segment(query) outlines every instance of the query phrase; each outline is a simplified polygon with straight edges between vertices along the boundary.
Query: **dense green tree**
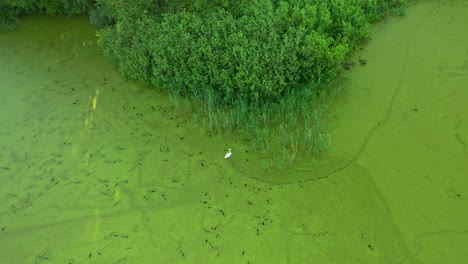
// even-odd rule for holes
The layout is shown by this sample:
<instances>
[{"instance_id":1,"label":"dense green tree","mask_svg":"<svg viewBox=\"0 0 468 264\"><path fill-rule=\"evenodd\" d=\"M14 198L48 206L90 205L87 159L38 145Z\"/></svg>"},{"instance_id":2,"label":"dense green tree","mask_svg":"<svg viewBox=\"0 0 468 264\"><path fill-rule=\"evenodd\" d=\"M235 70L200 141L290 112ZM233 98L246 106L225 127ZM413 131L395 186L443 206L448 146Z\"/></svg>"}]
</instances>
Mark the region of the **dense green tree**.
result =
<instances>
[{"instance_id":1,"label":"dense green tree","mask_svg":"<svg viewBox=\"0 0 468 264\"><path fill-rule=\"evenodd\" d=\"M142 0L131 1L97 0L97 7L109 27L102 30L101 41L102 45L107 54L118 62L123 72L130 77L166 90L185 95L197 95L210 93L210 98L216 103L228 103L239 98L250 101L276 100L285 94L305 86L310 87L311 83L322 84L336 77L346 56L355 49L369 36L369 21L379 16L373 12L386 12L391 6L395 6L396 0L381 1L333 0L322 1L312 0L249 0L231 1L183 0L170 2Z\"/></svg>"},{"instance_id":2,"label":"dense green tree","mask_svg":"<svg viewBox=\"0 0 468 264\"><path fill-rule=\"evenodd\" d=\"M13 25L14 23L20 15L37 14L60 15L68 16L87 13L94 4L94 1L90 0L2 0L0 3L0 26L4 26Z\"/></svg>"}]
</instances>

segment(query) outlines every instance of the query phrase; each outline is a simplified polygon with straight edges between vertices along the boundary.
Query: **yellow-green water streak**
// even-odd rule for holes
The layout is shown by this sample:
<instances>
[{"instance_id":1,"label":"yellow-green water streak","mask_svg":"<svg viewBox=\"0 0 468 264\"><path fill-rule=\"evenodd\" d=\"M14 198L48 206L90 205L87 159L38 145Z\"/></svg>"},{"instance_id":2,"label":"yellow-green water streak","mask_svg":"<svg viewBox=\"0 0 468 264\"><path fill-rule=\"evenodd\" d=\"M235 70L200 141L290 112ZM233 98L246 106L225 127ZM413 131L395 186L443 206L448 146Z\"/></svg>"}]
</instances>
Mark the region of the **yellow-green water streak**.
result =
<instances>
[{"instance_id":1,"label":"yellow-green water streak","mask_svg":"<svg viewBox=\"0 0 468 264\"><path fill-rule=\"evenodd\" d=\"M45 17L25 18L17 32L0 34L0 263L461 263L467 257L468 233L467 176L468 172L467 128L468 36L464 34L468 9L466 1L423 1L411 3L407 17L392 19L376 26L372 41L355 56L367 59L367 66L356 65L348 76L350 80L343 94L333 106L335 116L329 122L332 144L329 154L319 160L301 156L292 169L264 171L261 164L266 155L246 152L242 141L207 135L191 122L191 117L180 114L167 97L124 80L115 67L104 59L95 44L94 28L83 18L66 19ZM232 158L222 159L228 148L233 148Z\"/></svg>"}]
</instances>

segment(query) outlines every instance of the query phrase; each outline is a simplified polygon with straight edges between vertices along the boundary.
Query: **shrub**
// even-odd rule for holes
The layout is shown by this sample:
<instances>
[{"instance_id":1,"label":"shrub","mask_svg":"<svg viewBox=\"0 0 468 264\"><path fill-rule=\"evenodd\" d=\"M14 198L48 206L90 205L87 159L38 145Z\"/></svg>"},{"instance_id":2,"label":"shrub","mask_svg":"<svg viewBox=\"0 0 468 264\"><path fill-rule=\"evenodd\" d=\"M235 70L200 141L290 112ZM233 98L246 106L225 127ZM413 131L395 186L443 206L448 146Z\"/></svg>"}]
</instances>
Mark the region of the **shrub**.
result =
<instances>
[{"instance_id":1,"label":"shrub","mask_svg":"<svg viewBox=\"0 0 468 264\"><path fill-rule=\"evenodd\" d=\"M63 15L68 16L86 13L95 1L89 0L4 0L0 2L0 25L10 27L14 25L20 15L40 14L57 15Z\"/></svg>"}]
</instances>

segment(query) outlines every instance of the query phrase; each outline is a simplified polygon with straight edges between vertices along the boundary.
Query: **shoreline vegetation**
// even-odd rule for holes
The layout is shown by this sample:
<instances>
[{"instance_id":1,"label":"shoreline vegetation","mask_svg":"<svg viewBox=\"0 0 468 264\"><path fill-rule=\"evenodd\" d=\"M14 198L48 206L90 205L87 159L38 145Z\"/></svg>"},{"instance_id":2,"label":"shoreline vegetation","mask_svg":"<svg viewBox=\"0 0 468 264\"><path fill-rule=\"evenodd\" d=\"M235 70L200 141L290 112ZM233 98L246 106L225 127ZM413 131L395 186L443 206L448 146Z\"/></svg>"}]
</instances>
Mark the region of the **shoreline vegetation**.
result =
<instances>
[{"instance_id":1,"label":"shoreline vegetation","mask_svg":"<svg viewBox=\"0 0 468 264\"><path fill-rule=\"evenodd\" d=\"M346 59L368 40L371 24L388 16L405 14L406 0L370 0L366 1L332 0L242 0L236 1L214 0L137 0L133 1L113 0L7 0L0 3L0 28L13 28L18 17L29 14L70 15L88 14L92 23L99 27L98 41L105 55L118 65L123 75L146 86L168 93L177 109L193 115L196 122L202 125L208 131L223 135L232 135L250 144L253 150L274 153L273 158L279 167L294 161L299 152L317 156L326 151L331 139L320 122L327 113L327 100L341 92L341 73L351 65Z\"/></svg>"}]
</instances>

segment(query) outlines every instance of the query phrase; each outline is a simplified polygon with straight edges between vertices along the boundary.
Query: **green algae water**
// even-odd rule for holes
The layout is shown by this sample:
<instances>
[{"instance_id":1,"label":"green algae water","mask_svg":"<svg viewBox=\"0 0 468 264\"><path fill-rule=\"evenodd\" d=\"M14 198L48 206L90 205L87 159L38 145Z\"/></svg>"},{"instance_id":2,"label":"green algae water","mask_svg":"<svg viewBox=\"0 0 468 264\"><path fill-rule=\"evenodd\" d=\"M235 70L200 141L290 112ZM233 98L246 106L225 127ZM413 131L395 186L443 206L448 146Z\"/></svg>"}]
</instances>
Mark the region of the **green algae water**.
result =
<instances>
[{"instance_id":1,"label":"green algae water","mask_svg":"<svg viewBox=\"0 0 468 264\"><path fill-rule=\"evenodd\" d=\"M375 27L372 41L352 60L367 59L367 65L354 67L348 74L345 92L332 106L334 115L328 122L332 139L331 151L319 159L301 156L292 168L277 170L261 167L266 155L246 152L242 142L204 133L185 115L180 114L168 97L124 80L113 64L105 60L96 45L95 28L89 25L86 18L31 17L22 19L17 32L0 32L0 263L463 263L468 257L468 146L468 33L468 3L464 1L421 1L411 4L406 17L391 19ZM234 150L231 159L222 159L229 147Z\"/></svg>"}]
</instances>

